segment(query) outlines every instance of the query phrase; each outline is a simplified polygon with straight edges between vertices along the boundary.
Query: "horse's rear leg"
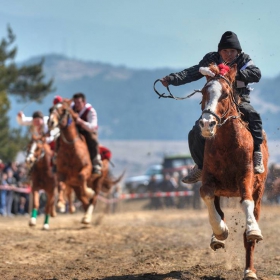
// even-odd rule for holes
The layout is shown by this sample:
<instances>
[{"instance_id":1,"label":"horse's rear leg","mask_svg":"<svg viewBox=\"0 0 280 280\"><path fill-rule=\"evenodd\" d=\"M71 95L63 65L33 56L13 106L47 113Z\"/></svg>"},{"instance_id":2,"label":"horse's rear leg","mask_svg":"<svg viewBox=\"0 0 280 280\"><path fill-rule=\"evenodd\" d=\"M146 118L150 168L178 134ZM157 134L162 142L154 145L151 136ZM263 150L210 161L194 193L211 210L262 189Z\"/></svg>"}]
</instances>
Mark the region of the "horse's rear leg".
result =
<instances>
[{"instance_id":1,"label":"horse's rear leg","mask_svg":"<svg viewBox=\"0 0 280 280\"><path fill-rule=\"evenodd\" d=\"M43 230L49 230L49 217L54 215L54 206L55 196L54 189L52 190L47 192L47 202L45 208L45 217L44 221Z\"/></svg>"},{"instance_id":2,"label":"horse's rear leg","mask_svg":"<svg viewBox=\"0 0 280 280\"><path fill-rule=\"evenodd\" d=\"M242 202L242 207L245 213L246 217L246 234L247 240L248 242L261 241L263 238L261 231L257 222L257 220L259 216L259 210L260 206L258 202L255 208L255 204L253 200L247 200L247 199Z\"/></svg>"},{"instance_id":3,"label":"horse's rear leg","mask_svg":"<svg viewBox=\"0 0 280 280\"><path fill-rule=\"evenodd\" d=\"M262 195L258 192L255 198L254 196L254 201L250 200L243 200L242 204L246 217L246 229L243 235L244 242L244 246L246 251L246 261L245 266L246 268L244 272L244 279L246 280L257 279L256 272L254 265L254 251L256 243L263 239L260 229L257 222L259 220L261 199Z\"/></svg>"},{"instance_id":4,"label":"horse's rear leg","mask_svg":"<svg viewBox=\"0 0 280 280\"><path fill-rule=\"evenodd\" d=\"M244 272L244 280L248 280L257 279L256 271L254 267L254 252L256 241L249 242L247 239L247 238L246 229L243 235L244 242L244 246L246 251L246 268Z\"/></svg>"},{"instance_id":5,"label":"horse's rear leg","mask_svg":"<svg viewBox=\"0 0 280 280\"><path fill-rule=\"evenodd\" d=\"M39 193L36 189L36 191L32 189L33 202L33 206L30 220L29 221L29 226L34 226L36 225L37 217L39 206Z\"/></svg>"}]
</instances>

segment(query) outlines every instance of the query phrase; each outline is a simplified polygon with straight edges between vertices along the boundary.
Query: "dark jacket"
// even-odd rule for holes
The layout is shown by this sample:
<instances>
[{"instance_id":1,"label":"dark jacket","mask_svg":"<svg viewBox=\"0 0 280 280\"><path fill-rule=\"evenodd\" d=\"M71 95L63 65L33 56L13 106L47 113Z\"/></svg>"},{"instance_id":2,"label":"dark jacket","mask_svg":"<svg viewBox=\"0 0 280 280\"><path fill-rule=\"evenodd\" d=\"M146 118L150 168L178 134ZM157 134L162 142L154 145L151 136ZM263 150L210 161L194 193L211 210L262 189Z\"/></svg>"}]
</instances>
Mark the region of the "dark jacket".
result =
<instances>
[{"instance_id":1,"label":"dark jacket","mask_svg":"<svg viewBox=\"0 0 280 280\"><path fill-rule=\"evenodd\" d=\"M257 82L261 79L261 73L260 69L256 66L252 60L249 55L248 55L243 52L242 51L238 57L235 60L231 62L230 66L237 63L237 70L236 81L240 81L244 82L244 87L237 88L235 82L235 88L236 92L240 95L242 101L250 102L249 93L250 95L250 88L247 84ZM169 84L176 86L182 85L188 83L198 80L204 77L199 71L199 67L208 67L212 63L219 64L223 62L221 57L218 52L210 52L204 56L202 60L200 61L198 65L193 66L182 71L177 73L171 73L169 76Z\"/></svg>"}]
</instances>

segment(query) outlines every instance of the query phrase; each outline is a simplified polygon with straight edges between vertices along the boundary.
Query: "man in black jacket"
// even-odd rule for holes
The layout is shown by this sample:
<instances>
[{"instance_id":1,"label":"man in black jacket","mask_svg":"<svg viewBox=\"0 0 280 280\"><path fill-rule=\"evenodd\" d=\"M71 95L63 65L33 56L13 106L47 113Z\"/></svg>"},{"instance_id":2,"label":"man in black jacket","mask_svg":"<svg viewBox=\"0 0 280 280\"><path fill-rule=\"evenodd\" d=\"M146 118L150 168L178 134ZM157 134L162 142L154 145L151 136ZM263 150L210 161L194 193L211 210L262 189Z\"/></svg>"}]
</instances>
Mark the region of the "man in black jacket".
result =
<instances>
[{"instance_id":1,"label":"man in black jacket","mask_svg":"<svg viewBox=\"0 0 280 280\"><path fill-rule=\"evenodd\" d=\"M247 122L253 138L254 144L254 173L264 173L264 166L260 146L263 140L262 129L262 121L260 116L255 110L250 103L250 90L249 83L259 82L261 75L261 71L254 63L248 54L243 52L237 36L234 32L226 31L222 36L218 46L218 51L207 53L199 63L199 64L186 69L180 72L171 74L161 79L162 84L165 86L172 85L176 86L185 84L200 79L204 76L214 76L214 73L210 71L208 66L212 63L219 64L223 63L229 66L236 64L237 66L237 73L234 88L235 92L241 97L241 103L239 109L243 115L243 119ZM191 184L201 180L201 177L203 165L204 149L205 140L200 133L199 121L198 119L189 134L188 137L190 152L196 164L188 176L182 179L183 182Z\"/></svg>"}]
</instances>

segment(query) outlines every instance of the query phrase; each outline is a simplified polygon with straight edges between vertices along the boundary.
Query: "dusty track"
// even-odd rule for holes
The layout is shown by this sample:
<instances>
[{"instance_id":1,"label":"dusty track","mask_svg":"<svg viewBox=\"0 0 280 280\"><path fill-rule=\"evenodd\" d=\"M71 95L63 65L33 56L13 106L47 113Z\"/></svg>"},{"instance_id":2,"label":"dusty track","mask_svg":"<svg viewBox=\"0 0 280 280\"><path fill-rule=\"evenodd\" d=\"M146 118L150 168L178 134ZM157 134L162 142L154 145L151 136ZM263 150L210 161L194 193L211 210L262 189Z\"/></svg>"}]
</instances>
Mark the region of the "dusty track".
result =
<instances>
[{"instance_id":1,"label":"dusty track","mask_svg":"<svg viewBox=\"0 0 280 280\"><path fill-rule=\"evenodd\" d=\"M206 210L176 210L142 211L127 212L107 215L100 213L95 213L91 226L85 227L80 225L81 214L67 215L59 215L50 221L51 227L48 232L41 230L44 217L40 217L36 228L28 228L28 217L0 218L1 235L0 274L0 279L53 279L66 280L104 279L108 280L147 279L153 280L192 279L217 280L221 279L232 280L242 279L244 266L244 252L242 238L244 223L244 216L239 208L235 209L224 208L230 233L225 250L215 252L211 250L209 246L211 231L208 221ZM265 240L256 245L255 264L259 279L264 280L280 279L280 207L263 207L260 224Z\"/></svg>"}]
</instances>

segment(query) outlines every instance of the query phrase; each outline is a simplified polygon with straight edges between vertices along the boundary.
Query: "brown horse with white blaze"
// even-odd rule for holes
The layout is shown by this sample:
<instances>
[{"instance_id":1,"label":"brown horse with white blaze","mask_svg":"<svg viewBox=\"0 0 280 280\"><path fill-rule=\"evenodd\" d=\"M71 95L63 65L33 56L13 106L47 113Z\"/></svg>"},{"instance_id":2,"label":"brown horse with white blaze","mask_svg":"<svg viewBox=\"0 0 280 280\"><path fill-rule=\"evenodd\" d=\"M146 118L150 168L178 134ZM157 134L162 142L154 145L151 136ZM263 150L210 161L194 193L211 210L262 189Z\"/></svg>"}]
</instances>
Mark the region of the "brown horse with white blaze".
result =
<instances>
[{"instance_id":1,"label":"brown horse with white blaze","mask_svg":"<svg viewBox=\"0 0 280 280\"><path fill-rule=\"evenodd\" d=\"M246 252L246 262L244 275L244 279L257 279L256 272L253 262L254 249L257 242L263 239L258 223L260 212L261 201L264 189L267 173L268 151L266 137L264 132L264 140L261 147L265 169L265 172L261 174L254 174L253 161L253 140L251 134L246 125L242 120L238 107L239 99L234 93L232 85L234 81L236 73L236 65L229 69L227 73L221 76L219 67L215 65L210 65L210 69L216 75L213 78L207 77L207 82L202 91L202 115L200 121L201 135L206 138L202 176L202 185L200 191L201 196L207 206L209 214L209 219L213 232L210 246L214 250L225 247L225 240L228 236L229 231L224 218L224 214L221 209L220 204L220 197L240 197L246 220L246 228L243 239Z\"/></svg>"},{"instance_id":2,"label":"brown horse with white blaze","mask_svg":"<svg viewBox=\"0 0 280 280\"><path fill-rule=\"evenodd\" d=\"M122 176L115 180L111 176L109 172L109 161L106 159L102 161L101 175L97 174L92 174L92 164L86 142L83 136L79 134L76 125L76 120L78 116L72 109L70 105L72 100L66 100L53 106L50 110L48 125L50 130L59 127L60 131L60 136L58 140L58 147L56 164L57 166L57 174L58 186L61 191L68 189L73 189L77 197L82 203L85 213L84 217L82 219L82 223L89 224L91 220L92 214L97 202L97 198L100 191L108 190L115 184L121 180ZM64 199L60 195L61 199L60 203ZM71 200L69 200L70 208L71 206ZM105 190L104 187L108 187Z\"/></svg>"},{"instance_id":3,"label":"brown horse with white blaze","mask_svg":"<svg viewBox=\"0 0 280 280\"><path fill-rule=\"evenodd\" d=\"M55 204L54 206L56 187L56 178L52 171L51 163L51 159L53 155L53 152L43 136L37 138L33 136L28 146L26 159L25 159L29 172L32 185L33 205L31 217L29 224L31 226L36 226L37 215L39 207L39 191L44 190L47 196L47 200L45 208L45 218L44 222L43 229L48 230L49 228L49 216L56 217Z\"/></svg>"}]
</instances>

